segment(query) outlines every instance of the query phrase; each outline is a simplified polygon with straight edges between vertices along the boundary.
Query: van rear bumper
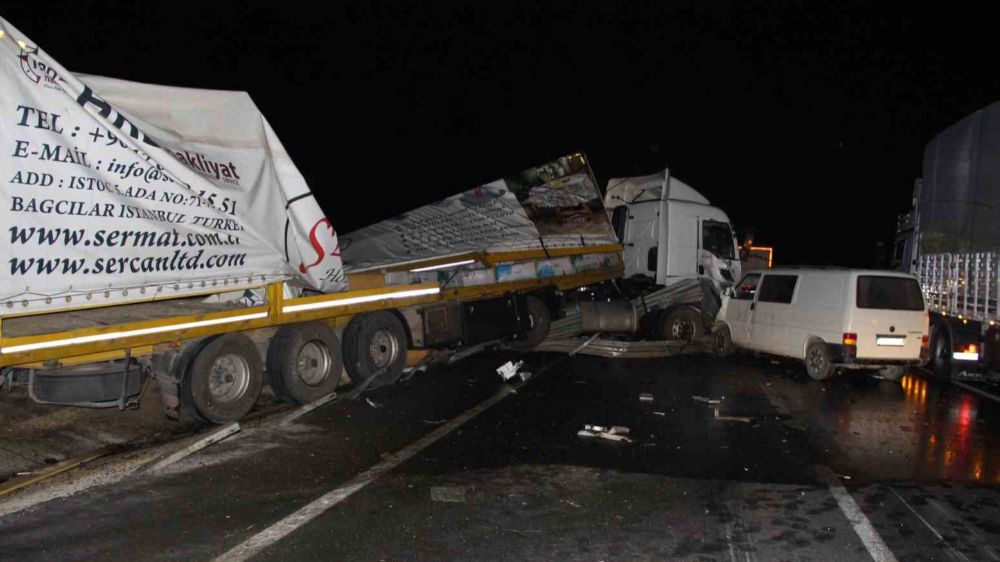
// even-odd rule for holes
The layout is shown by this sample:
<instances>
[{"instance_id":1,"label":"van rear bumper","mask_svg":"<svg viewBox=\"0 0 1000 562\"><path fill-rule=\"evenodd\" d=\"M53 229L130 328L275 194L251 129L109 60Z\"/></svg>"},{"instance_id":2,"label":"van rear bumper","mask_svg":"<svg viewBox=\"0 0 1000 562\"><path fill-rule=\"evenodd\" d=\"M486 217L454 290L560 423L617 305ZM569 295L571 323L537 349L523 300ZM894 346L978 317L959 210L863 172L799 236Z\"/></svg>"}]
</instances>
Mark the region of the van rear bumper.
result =
<instances>
[{"instance_id":1,"label":"van rear bumper","mask_svg":"<svg viewBox=\"0 0 1000 562\"><path fill-rule=\"evenodd\" d=\"M827 347L830 353L831 362L836 365L842 367L854 367L861 368L878 366L897 365L919 365L925 361L921 358L903 359L881 358L859 358L855 356L857 349L853 346L847 346L840 344L827 343Z\"/></svg>"}]
</instances>

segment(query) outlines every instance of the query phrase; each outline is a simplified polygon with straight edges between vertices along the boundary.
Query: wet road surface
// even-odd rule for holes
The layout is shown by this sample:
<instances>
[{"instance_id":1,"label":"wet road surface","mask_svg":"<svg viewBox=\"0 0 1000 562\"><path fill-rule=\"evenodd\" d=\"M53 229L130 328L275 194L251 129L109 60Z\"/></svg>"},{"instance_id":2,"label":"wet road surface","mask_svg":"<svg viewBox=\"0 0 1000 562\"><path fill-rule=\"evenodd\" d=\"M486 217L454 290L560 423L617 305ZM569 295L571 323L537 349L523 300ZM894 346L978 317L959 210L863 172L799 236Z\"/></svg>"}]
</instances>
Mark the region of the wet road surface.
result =
<instances>
[{"instance_id":1,"label":"wet road surface","mask_svg":"<svg viewBox=\"0 0 1000 562\"><path fill-rule=\"evenodd\" d=\"M257 560L871 560L873 540L898 560L1000 560L1000 404L953 386L909 375L894 383L855 373L821 384L809 380L795 365L745 358L727 363L701 355L633 362L570 357L446 435L268 545L248 552ZM96 488L0 518L0 558L21 560L144 559L212 559L226 555L297 510L341 487L495 394L502 387L493 369L509 357L491 354L413 378L409 383L371 392L366 400L328 405L284 427L263 424L189 458L157 476L132 477L112 487ZM576 435L585 424L629 426L631 444ZM530 370L555 357L535 355L528 360ZM717 410L692 396L721 400Z\"/></svg>"}]
</instances>

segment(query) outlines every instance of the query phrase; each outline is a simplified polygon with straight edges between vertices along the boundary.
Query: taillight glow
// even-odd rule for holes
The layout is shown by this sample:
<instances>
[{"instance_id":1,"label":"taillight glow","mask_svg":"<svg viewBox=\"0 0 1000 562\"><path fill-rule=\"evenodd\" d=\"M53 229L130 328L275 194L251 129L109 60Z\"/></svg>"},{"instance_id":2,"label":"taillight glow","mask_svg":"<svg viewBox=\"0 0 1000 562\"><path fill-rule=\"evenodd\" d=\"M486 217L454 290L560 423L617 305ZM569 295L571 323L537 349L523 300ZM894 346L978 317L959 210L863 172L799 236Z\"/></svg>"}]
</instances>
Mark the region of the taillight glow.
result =
<instances>
[{"instance_id":1,"label":"taillight glow","mask_svg":"<svg viewBox=\"0 0 1000 562\"><path fill-rule=\"evenodd\" d=\"M857 344L858 337L856 333L843 333L842 344L846 346L856 346Z\"/></svg>"}]
</instances>

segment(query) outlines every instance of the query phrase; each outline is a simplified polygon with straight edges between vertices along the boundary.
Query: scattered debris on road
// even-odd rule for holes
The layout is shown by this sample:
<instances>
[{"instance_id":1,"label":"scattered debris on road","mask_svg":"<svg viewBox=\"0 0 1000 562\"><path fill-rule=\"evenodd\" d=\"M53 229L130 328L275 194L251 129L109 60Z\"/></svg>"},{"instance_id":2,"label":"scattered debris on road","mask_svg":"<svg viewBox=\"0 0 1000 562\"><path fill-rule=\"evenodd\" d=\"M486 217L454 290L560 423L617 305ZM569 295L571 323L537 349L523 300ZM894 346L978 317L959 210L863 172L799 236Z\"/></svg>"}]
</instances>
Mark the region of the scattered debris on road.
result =
<instances>
[{"instance_id":1,"label":"scattered debris on road","mask_svg":"<svg viewBox=\"0 0 1000 562\"><path fill-rule=\"evenodd\" d=\"M655 399L653 394L644 392L645 393L640 393L638 398L640 402L651 402Z\"/></svg>"},{"instance_id":2,"label":"scattered debris on road","mask_svg":"<svg viewBox=\"0 0 1000 562\"><path fill-rule=\"evenodd\" d=\"M382 405L375 402L370 398L366 398L366 402L372 407L377 409L382 407Z\"/></svg>"},{"instance_id":3,"label":"scattered debris on road","mask_svg":"<svg viewBox=\"0 0 1000 562\"><path fill-rule=\"evenodd\" d=\"M75 458L61 461L37 471L24 471L16 473L14 478L4 483L0 488L0 496L3 496L62 473L105 456L121 451L123 447L119 445L109 445L94 450Z\"/></svg>"},{"instance_id":4,"label":"scattered debris on road","mask_svg":"<svg viewBox=\"0 0 1000 562\"><path fill-rule=\"evenodd\" d=\"M714 419L718 421L733 421L745 423L752 423L754 418L742 416L733 416L720 413L721 406L725 398L724 396L718 399L715 399L696 395L691 397L696 401L700 402L712 407L714 414Z\"/></svg>"},{"instance_id":5,"label":"scattered debris on road","mask_svg":"<svg viewBox=\"0 0 1000 562\"><path fill-rule=\"evenodd\" d=\"M430 488L430 493L432 501L450 503L466 503L466 488L454 486L436 486Z\"/></svg>"},{"instance_id":6,"label":"scattered debris on road","mask_svg":"<svg viewBox=\"0 0 1000 562\"><path fill-rule=\"evenodd\" d=\"M432 420L428 419L424 419L423 418L422 423L430 425L438 425L446 423L449 420L445 419L440 419Z\"/></svg>"},{"instance_id":7,"label":"scattered debris on road","mask_svg":"<svg viewBox=\"0 0 1000 562\"><path fill-rule=\"evenodd\" d=\"M718 405L714 409L714 418L719 421L734 421L746 423L751 423L754 419L750 417L740 416L733 416L720 414Z\"/></svg>"},{"instance_id":8,"label":"scattered debris on road","mask_svg":"<svg viewBox=\"0 0 1000 562\"><path fill-rule=\"evenodd\" d=\"M605 426L586 424L582 430L578 431L577 435L581 437L594 437L617 442L626 442L631 443L632 441L628 436L630 429L624 426L613 426L609 427Z\"/></svg>"}]
</instances>

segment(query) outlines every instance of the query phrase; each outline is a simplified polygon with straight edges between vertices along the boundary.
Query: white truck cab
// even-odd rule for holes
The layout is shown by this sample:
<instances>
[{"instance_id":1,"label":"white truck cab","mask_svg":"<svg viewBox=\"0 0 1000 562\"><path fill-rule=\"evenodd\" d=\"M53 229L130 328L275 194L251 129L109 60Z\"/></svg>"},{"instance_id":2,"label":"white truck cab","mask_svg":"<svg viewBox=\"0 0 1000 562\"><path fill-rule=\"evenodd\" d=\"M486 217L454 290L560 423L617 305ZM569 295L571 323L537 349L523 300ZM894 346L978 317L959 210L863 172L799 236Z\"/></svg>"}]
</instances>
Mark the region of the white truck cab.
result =
<instances>
[{"instance_id":1,"label":"white truck cab","mask_svg":"<svg viewBox=\"0 0 1000 562\"><path fill-rule=\"evenodd\" d=\"M697 278L709 279L719 292L733 285L740 275L740 261L739 248L727 215L689 185L671 176L668 169L653 175L609 180L605 196L605 206L611 212L614 229L624 247L625 277L630 278L651 278L658 286L669 286L676 281Z\"/></svg>"},{"instance_id":2,"label":"white truck cab","mask_svg":"<svg viewBox=\"0 0 1000 562\"><path fill-rule=\"evenodd\" d=\"M880 369L886 378L895 379L901 375L904 366L919 363L927 345L928 320L920 285L914 276L893 271L800 267L748 272L735 287L724 295L716 324L714 346L717 353L724 356L740 348L803 360L810 377L819 380L827 378L838 369L861 368Z\"/></svg>"}]
</instances>

